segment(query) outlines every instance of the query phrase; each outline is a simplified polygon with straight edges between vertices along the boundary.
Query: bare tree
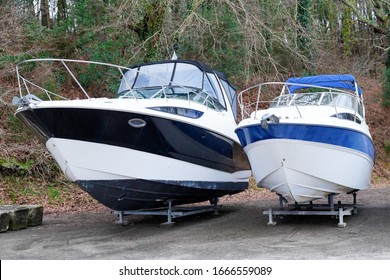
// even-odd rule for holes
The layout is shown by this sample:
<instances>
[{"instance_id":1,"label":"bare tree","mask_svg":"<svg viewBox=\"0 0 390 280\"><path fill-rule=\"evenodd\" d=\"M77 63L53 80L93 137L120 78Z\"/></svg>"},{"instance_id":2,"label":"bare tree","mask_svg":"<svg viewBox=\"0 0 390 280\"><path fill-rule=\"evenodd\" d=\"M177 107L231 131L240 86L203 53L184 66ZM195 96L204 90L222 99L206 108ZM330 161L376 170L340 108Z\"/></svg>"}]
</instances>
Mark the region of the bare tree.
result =
<instances>
[{"instance_id":1,"label":"bare tree","mask_svg":"<svg viewBox=\"0 0 390 280\"><path fill-rule=\"evenodd\" d=\"M367 3L367 5L361 5L357 1L351 0L338 0L345 5L349 7L358 18L361 21L365 23L371 27L376 31L382 34L387 34L389 31L390 1L386 0L365 0ZM373 12L375 16L373 18L370 12ZM368 8L368 10L363 10L364 7Z\"/></svg>"}]
</instances>

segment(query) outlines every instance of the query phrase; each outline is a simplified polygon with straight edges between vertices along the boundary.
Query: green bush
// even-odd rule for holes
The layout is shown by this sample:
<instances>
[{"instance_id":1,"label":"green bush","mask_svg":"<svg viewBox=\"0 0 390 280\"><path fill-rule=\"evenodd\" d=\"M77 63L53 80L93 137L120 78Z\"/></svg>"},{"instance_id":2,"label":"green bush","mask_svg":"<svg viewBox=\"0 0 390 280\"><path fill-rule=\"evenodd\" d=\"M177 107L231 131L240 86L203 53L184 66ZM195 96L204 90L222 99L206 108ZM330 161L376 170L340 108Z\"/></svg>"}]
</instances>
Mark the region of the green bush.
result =
<instances>
[{"instance_id":1,"label":"green bush","mask_svg":"<svg viewBox=\"0 0 390 280\"><path fill-rule=\"evenodd\" d=\"M28 160L24 162L21 162L14 158L0 158L0 170L2 174L3 174L26 175L32 168L34 164L33 160Z\"/></svg>"},{"instance_id":2,"label":"green bush","mask_svg":"<svg viewBox=\"0 0 390 280\"><path fill-rule=\"evenodd\" d=\"M390 141L387 141L384 145L385 151L388 156L390 156Z\"/></svg>"},{"instance_id":3,"label":"green bush","mask_svg":"<svg viewBox=\"0 0 390 280\"><path fill-rule=\"evenodd\" d=\"M47 192L48 198L51 203L56 203L56 202L60 203L64 202L64 200L61 194L61 192L59 188L58 188L53 184L49 184L47 187Z\"/></svg>"}]
</instances>

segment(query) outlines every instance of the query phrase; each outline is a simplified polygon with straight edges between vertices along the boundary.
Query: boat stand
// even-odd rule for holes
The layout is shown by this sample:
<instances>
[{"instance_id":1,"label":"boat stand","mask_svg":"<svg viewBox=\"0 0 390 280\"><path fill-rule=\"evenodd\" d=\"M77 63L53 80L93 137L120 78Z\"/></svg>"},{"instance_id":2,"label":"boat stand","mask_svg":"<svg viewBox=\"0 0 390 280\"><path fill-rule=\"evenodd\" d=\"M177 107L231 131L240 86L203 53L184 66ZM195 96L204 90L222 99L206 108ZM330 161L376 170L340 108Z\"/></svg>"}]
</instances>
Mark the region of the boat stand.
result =
<instances>
[{"instance_id":1,"label":"boat stand","mask_svg":"<svg viewBox=\"0 0 390 280\"><path fill-rule=\"evenodd\" d=\"M176 223L171 220L177 218L186 216L200 214L198 213L214 212L214 214L218 214L218 210L221 206L217 204L218 202L218 198L210 200L211 205L205 206L193 206L189 207L181 206L173 206L172 204L173 200L167 200L168 207L157 208L141 210L123 211L114 211L111 213L118 215L118 221L115 223L122 225L126 225L129 223L123 219L124 216L131 215L150 215L167 216L167 221L159 225L162 227L171 227Z\"/></svg>"},{"instance_id":2,"label":"boat stand","mask_svg":"<svg viewBox=\"0 0 390 280\"><path fill-rule=\"evenodd\" d=\"M312 202L305 204L300 204L296 203L292 205L285 207L284 204L286 202L284 198L279 195L280 209L276 210L271 208L267 211L263 211L263 214L268 215L269 219L268 226L274 226L278 223L273 220L276 218L282 217L289 215L298 215L331 216L339 219L338 227L343 229L347 225L344 221L344 216L352 215L353 214L357 214L356 192L352 192L353 198L353 204L342 204L339 200L337 204L334 204L334 194L328 195L328 204L315 204Z\"/></svg>"}]
</instances>

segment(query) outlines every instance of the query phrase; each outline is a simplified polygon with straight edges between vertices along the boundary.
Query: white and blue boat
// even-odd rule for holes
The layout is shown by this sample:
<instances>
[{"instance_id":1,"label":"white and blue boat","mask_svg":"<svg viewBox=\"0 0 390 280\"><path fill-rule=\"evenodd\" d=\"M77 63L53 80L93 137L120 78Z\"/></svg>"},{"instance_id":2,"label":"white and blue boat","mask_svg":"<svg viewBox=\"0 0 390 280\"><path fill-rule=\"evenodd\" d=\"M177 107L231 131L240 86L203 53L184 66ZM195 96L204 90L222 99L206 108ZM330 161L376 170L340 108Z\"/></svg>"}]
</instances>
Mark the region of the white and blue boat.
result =
<instances>
[{"instance_id":1,"label":"white and blue boat","mask_svg":"<svg viewBox=\"0 0 390 280\"><path fill-rule=\"evenodd\" d=\"M20 96L13 101L17 106L16 115L40 137L58 164L68 180L76 183L98 201L111 209L120 211L148 209L166 206L168 202L175 205L204 201L215 201L218 197L237 193L247 189L251 172L247 158L234 131L236 127L236 92L225 75L200 62L185 60L170 60L127 67L91 61L56 59L36 59L22 62L17 68ZM68 92L53 92L31 78L53 86L56 75L67 84ZM98 68L101 76L86 87L83 83L88 73L98 73ZM111 94L102 84L107 80L116 91ZM37 67L46 62L51 68ZM22 73L27 66L30 72ZM47 79L41 75L48 73Z\"/></svg>"},{"instance_id":2,"label":"white and blue boat","mask_svg":"<svg viewBox=\"0 0 390 280\"><path fill-rule=\"evenodd\" d=\"M370 183L375 157L374 145L365 118L365 111L362 91L351 74L343 75L323 75L289 79L284 83L273 82L260 84L244 90L239 97L243 116L247 112L250 116L242 120L235 130L248 157L258 187L264 187L276 193L289 202L304 203L342 193L349 193L368 188ZM245 105L243 101L257 96L256 102ZM280 95L272 99L276 90Z\"/></svg>"}]
</instances>

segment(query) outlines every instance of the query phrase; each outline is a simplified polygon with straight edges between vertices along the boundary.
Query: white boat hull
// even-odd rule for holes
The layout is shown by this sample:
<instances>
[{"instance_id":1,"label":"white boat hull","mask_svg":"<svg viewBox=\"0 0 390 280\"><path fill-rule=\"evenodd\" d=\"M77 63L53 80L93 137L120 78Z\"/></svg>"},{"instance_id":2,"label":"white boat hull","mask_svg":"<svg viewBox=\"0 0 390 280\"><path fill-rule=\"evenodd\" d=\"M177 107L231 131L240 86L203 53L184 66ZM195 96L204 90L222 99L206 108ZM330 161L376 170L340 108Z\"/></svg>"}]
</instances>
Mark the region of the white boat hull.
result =
<instances>
[{"instance_id":1,"label":"white boat hull","mask_svg":"<svg viewBox=\"0 0 390 280\"><path fill-rule=\"evenodd\" d=\"M109 145L75 140L55 138L50 138L46 143L47 148L61 168L68 180L72 181L85 180L112 180L135 179L167 181L200 181L209 182L213 181L226 182L247 182L250 172L249 170L240 171L232 173L206 167L175 159L141 151Z\"/></svg>"},{"instance_id":2,"label":"white boat hull","mask_svg":"<svg viewBox=\"0 0 390 280\"><path fill-rule=\"evenodd\" d=\"M68 180L76 182L80 187L100 202L110 208L116 210L144 209L165 206L167 200L172 200L174 204L180 204L214 199L224 195L238 193L247 187L250 170L245 170L233 172L227 172L163 156L131 149L95 143L65 139L51 138L47 141L46 146L60 166Z\"/></svg>"},{"instance_id":3,"label":"white boat hull","mask_svg":"<svg viewBox=\"0 0 390 280\"><path fill-rule=\"evenodd\" d=\"M286 139L267 139L269 140L258 141L250 144L245 147L245 151L251 164L256 182L258 186L267 188L283 197L291 202L303 203L326 197L330 194L348 193L356 190L360 190L368 188L371 178L371 173L373 165L372 159L364 153L348 148L316 142Z\"/></svg>"},{"instance_id":4,"label":"white boat hull","mask_svg":"<svg viewBox=\"0 0 390 280\"><path fill-rule=\"evenodd\" d=\"M264 83L249 88L243 92L257 91L257 102L255 111L250 111L250 116L242 120L235 130L248 157L256 182L258 186L267 188L291 202L304 203L323 198L333 194L348 193L368 188L375 159L375 148L366 122L364 117L365 113L361 88L356 84L355 79L352 75L322 75L288 79L285 83ZM278 87L282 87L280 94L270 102L261 100L272 93Z\"/></svg>"},{"instance_id":5,"label":"white boat hull","mask_svg":"<svg viewBox=\"0 0 390 280\"><path fill-rule=\"evenodd\" d=\"M44 139L46 146L67 178L76 183L101 203L114 210L131 210L161 207L170 199L175 205L215 199L224 195L239 193L247 188L250 171L246 156L241 146L230 135L216 132L208 128L203 127L198 119L192 119L156 111L148 110L155 115L145 113L146 109L142 109L137 112L127 112L123 110L114 110L73 107L42 107L17 111L20 118ZM131 127L128 120L143 120L145 125L141 127ZM222 116L216 120L222 121Z\"/></svg>"}]
</instances>

